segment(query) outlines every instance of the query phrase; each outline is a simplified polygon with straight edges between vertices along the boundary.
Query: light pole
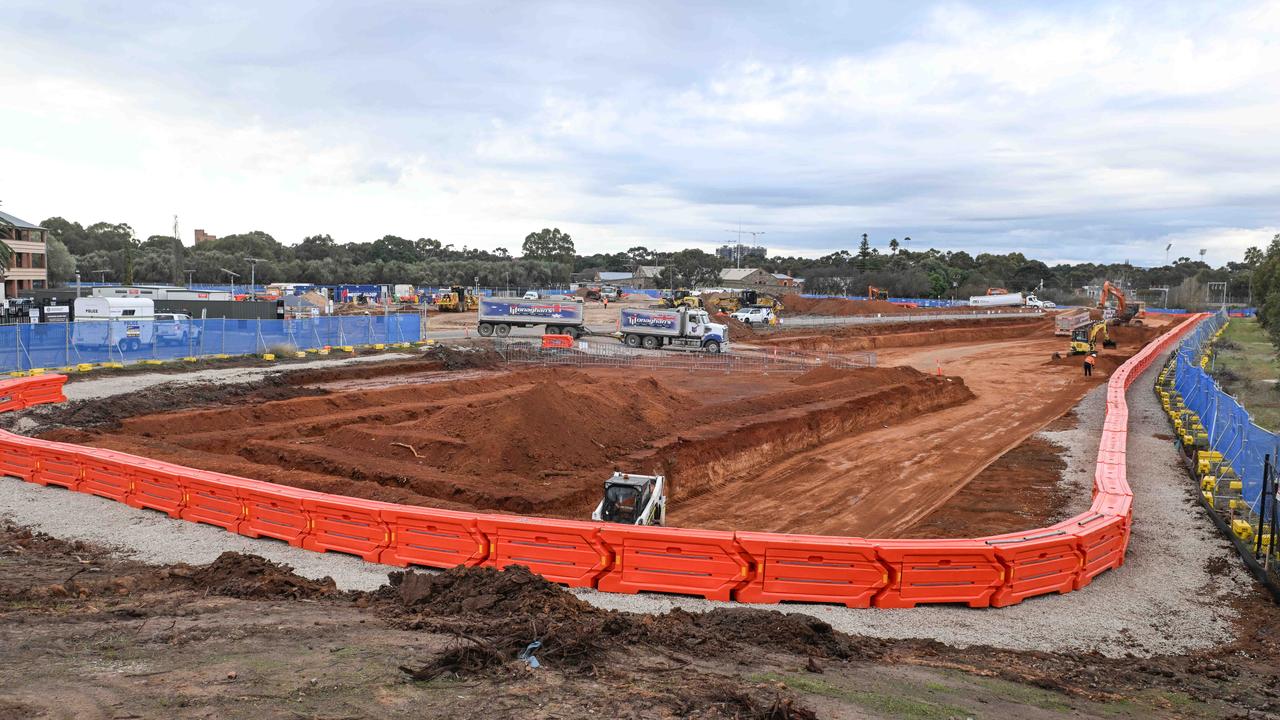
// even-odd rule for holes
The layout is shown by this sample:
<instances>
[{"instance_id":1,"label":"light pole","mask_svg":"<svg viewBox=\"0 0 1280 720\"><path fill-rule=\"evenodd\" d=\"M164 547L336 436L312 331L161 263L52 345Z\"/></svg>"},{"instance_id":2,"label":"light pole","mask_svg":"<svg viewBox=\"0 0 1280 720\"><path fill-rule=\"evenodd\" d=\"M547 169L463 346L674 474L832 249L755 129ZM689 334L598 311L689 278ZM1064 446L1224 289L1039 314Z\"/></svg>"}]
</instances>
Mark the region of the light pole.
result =
<instances>
[{"instance_id":1,"label":"light pole","mask_svg":"<svg viewBox=\"0 0 1280 720\"><path fill-rule=\"evenodd\" d=\"M193 284L193 275L195 271L194 269L187 269L185 271L188 276L188 288L191 288Z\"/></svg>"},{"instance_id":2,"label":"light pole","mask_svg":"<svg viewBox=\"0 0 1280 720\"><path fill-rule=\"evenodd\" d=\"M231 279L231 284L230 282L232 299L235 300L235 280L240 276L239 274L224 268L220 268L220 272L227 274Z\"/></svg>"},{"instance_id":3,"label":"light pole","mask_svg":"<svg viewBox=\"0 0 1280 720\"><path fill-rule=\"evenodd\" d=\"M741 259L742 235L747 234L752 235L754 244L758 236L765 234L765 231L750 231L742 230L740 225L737 230L725 230L725 232L735 233L738 237L737 243L735 247L735 266L741 269Z\"/></svg>"},{"instance_id":4,"label":"light pole","mask_svg":"<svg viewBox=\"0 0 1280 720\"><path fill-rule=\"evenodd\" d=\"M81 297L81 274L76 271L75 275L77 295L77 298Z\"/></svg>"},{"instance_id":5,"label":"light pole","mask_svg":"<svg viewBox=\"0 0 1280 720\"><path fill-rule=\"evenodd\" d=\"M249 294L256 300L256 278L255 280L256 266L257 262L262 261L262 259L251 257L246 257L245 260L251 264L251 278L249 286Z\"/></svg>"}]
</instances>

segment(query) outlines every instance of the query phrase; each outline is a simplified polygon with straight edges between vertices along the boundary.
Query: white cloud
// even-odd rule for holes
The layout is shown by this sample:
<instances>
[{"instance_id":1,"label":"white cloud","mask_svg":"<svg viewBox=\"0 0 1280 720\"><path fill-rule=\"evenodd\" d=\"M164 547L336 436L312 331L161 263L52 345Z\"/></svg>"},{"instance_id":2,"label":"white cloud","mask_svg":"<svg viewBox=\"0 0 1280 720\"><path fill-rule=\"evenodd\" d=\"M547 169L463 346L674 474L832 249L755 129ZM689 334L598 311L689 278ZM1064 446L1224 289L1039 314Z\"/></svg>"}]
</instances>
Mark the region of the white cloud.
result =
<instances>
[{"instance_id":1,"label":"white cloud","mask_svg":"<svg viewBox=\"0 0 1280 720\"><path fill-rule=\"evenodd\" d=\"M4 187L5 209L38 220L48 215L128 221L143 235L166 232L176 211L186 225L221 233L263 229L290 243L316 231L345 240L368 240L386 233L436 236L459 245L515 248L527 230L553 224L572 231L586 250L719 244L737 221L768 231L769 245L817 254L851 245L862 231L974 251L1016 249L1042 257L1158 262L1166 237L1210 247L1210 258L1231 259L1280 224L1280 150L1272 125L1280 113L1280 3L1257 2L1226 11L1193 3L1132 9L1085 6L1004 14L954 2L934 7L917 31L885 44L866 46L862 39L876 30L850 23L846 51L763 53L726 47L676 82L654 76L652 66L626 55L626 32L582 46L614 67L630 59L634 74L601 81L591 68L555 64L527 46L511 46L500 83L535 98L498 111L455 89L491 86L492 75L466 76L472 58L460 57L449 80L406 65L403 92L362 107L363 94L319 98L305 121L282 122L283 113L203 105L201 97L227 97L227 89L118 76L83 62L46 63L0 42L0 82L25 100L0 116L0 163L23 168L22 181ZM267 75L237 75L237 88L270 93L277 79ZM365 76L339 76L324 87L364 89ZM407 109L410 95L432 99L420 116ZM448 26L439 31L464 36L476 28ZM322 64L311 72L341 72L341 64Z\"/></svg>"}]
</instances>

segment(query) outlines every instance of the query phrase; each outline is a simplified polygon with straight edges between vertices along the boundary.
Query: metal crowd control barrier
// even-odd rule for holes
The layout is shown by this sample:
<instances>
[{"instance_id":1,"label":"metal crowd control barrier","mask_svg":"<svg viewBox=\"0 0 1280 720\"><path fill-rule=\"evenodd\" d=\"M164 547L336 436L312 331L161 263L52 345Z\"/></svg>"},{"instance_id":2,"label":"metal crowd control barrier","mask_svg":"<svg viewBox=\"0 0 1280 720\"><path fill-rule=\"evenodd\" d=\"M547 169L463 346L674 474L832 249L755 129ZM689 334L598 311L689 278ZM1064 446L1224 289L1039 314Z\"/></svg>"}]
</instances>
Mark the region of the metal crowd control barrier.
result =
<instances>
[{"instance_id":1,"label":"metal crowd control barrier","mask_svg":"<svg viewBox=\"0 0 1280 720\"><path fill-rule=\"evenodd\" d=\"M390 565L435 567L524 565L554 582L612 592L664 592L757 603L792 601L842 604L851 607L908 608L924 603L958 603L976 607L1004 607L1034 596L1082 589L1100 574L1123 564L1132 521L1133 498L1124 472L1128 414L1124 391L1152 362L1207 316L1189 318L1132 357L1111 375L1091 507L1081 515L1045 528L974 539L872 539L652 527L450 511L326 494L199 470L106 450L29 438L0 431L0 472L20 479L98 495L253 537L274 537L311 550L343 552ZM46 375L0 380L0 411L65 400L60 391L66 376Z\"/></svg>"},{"instance_id":2,"label":"metal crowd control barrier","mask_svg":"<svg viewBox=\"0 0 1280 720\"><path fill-rule=\"evenodd\" d=\"M261 354L276 351L415 342L422 340L421 315L414 313L370 314L365 315L326 316L281 320L247 319L195 319L180 323L181 333L171 330L173 323L118 321L22 324L0 326L0 372L27 371L36 368L65 368L82 364L125 363L223 355Z\"/></svg>"}]
</instances>

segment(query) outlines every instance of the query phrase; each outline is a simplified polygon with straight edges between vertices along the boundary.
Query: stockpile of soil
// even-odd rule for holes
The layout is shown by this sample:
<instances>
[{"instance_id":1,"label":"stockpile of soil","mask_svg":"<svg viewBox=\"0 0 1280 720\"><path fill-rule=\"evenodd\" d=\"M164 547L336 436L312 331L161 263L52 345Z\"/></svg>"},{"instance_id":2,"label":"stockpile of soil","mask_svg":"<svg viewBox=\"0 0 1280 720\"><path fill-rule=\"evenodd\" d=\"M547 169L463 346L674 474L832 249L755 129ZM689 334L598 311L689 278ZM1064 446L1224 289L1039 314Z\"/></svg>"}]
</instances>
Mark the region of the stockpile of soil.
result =
<instances>
[{"instance_id":1,"label":"stockpile of soil","mask_svg":"<svg viewBox=\"0 0 1280 720\"><path fill-rule=\"evenodd\" d=\"M519 393L505 396L478 413L470 406L451 405L432 417L428 427L446 431L453 437L466 442L466 450L449 461L449 468L467 473L482 474L498 472L531 475L551 468L568 469L582 464L605 465L622 450L660 433L674 418L678 408L695 404L685 393L674 390L652 377L629 380L598 380L578 373L564 379L540 382Z\"/></svg>"},{"instance_id":2,"label":"stockpile of soil","mask_svg":"<svg viewBox=\"0 0 1280 720\"><path fill-rule=\"evenodd\" d=\"M753 337L752 344L793 348L809 351L830 352L843 352L895 347L921 347L956 342L969 342L980 343L1000 339L1009 339L1051 334L1053 327L1052 319L1042 317L1006 318L988 320L971 320L906 322L809 328L782 329Z\"/></svg>"},{"instance_id":3,"label":"stockpile of soil","mask_svg":"<svg viewBox=\"0 0 1280 720\"><path fill-rule=\"evenodd\" d=\"M794 294L783 296L782 300L786 314L799 315L830 316L843 316L910 313L912 309L881 300L853 300L841 298L807 298Z\"/></svg>"},{"instance_id":4,"label":"stockpile of soil","mask_svg":"<svg viewBox=\"0 0 1280 720\"><path fill-rule=\"evenodd\" d=\"M191 568L184 566L176 566L169 570L171 577L187 580L210 594L253 599L284 598L312 598L332 595L337 592L335 583L329 576L319 580L312 580L296 574L291 566L272 562L259 556L228 551L223 553L213 562L208 565Z\"/></svg>"}]
</instances>

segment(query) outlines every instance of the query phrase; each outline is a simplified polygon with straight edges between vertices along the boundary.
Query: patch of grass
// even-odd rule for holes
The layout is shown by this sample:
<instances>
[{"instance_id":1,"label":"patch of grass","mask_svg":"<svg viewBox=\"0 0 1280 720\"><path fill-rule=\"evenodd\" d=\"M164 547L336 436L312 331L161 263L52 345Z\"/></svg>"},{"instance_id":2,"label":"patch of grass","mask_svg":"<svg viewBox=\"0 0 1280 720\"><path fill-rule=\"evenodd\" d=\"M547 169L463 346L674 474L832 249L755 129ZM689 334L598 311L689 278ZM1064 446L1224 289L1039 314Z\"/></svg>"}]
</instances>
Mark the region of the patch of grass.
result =
<instances>
[{"instance_id":1,"label":"patch of grass","mask_svg":"<svg viewBox=\"0 0 1280 720\"><path fill-rule=\"evenodd\" d=\"M969 681L986 689L1003 699L1020 704L1057 712L1066 712L1073 709L1062 694L1036 687L1011 682L996 678L973 676Z\"/></svg>"},{"instance_id":2,"label":"patch of grass","mask_svg":"<svg viewBox=\"0 0 1280 720\"><path fill-rule=\"evenodd\" d=\"M974 713L959 707L895 694L844 688L821 679L807 676L768 673L752 677L757 681L782 683L796 692L824 696L848 702L878 713L906 720L946 720L957 717L971 717Z\"/></svg>"},{"instance_id":3,"label":"patch of grass","mask_svg":"<svg viewBox=\"0 0 1280 720\"><path fill-rule=\"evenodd\" d=\"M1280 361L1270 339L1254 318L1232 318L1221 338L1227 342L1219 345L1213 365L1213 372L1223 390L1236 397L1245 407L1259 426L1271 430L1280 430L1280 382Z\"/></svg>"}]
</instances>

